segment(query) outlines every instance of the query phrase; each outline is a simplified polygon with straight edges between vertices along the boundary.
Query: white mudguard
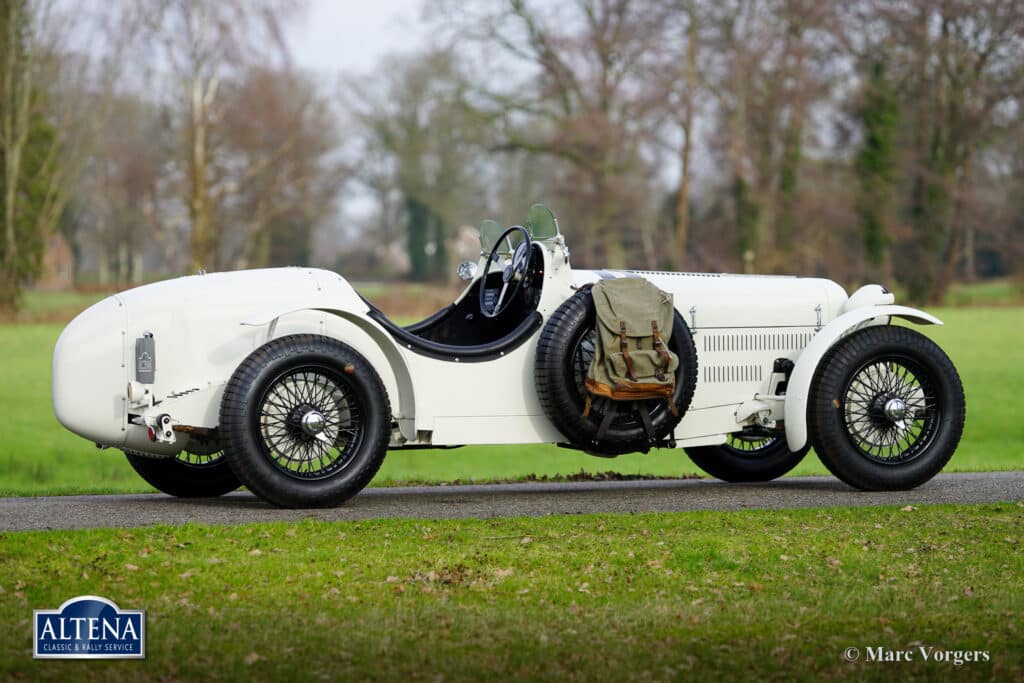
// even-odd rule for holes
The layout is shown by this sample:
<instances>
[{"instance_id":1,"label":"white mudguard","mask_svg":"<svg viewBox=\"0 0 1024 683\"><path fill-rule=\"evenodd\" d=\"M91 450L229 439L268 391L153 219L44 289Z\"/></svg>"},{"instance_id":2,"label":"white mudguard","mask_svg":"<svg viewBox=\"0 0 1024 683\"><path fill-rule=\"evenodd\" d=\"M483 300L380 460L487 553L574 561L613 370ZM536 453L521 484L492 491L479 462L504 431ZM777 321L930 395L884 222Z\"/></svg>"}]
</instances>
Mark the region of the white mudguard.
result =
<instances>
[{"instance_id":1,"label":"white mudguard","mask_svg":"<svg viewBox=\"0 0 1024 683\"><path fill-rule=\"evenodd\" d=\"M943 325L939 319L925 312L905 306L883 305L857 308L839 316L823 328L802 351L797 359L787 385L785 404L785 428L788 445L791 451L797 451L808 442L807 420L807 408L811 384L820 361L832 346L843 337L865 326L888 323L892 317L898 317L920 324Z\"/></svg>"}]
</instances>

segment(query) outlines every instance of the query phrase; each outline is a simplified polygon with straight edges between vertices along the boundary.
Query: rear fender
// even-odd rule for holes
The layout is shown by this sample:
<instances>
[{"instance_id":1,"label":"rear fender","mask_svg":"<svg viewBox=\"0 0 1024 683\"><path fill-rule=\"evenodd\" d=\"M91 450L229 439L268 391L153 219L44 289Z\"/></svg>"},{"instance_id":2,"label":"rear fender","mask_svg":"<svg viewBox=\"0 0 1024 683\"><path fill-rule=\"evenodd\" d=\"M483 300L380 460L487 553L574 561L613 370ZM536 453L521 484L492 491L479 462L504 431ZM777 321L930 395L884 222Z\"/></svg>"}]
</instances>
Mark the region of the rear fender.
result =
<instances>
[{"instance_id":1,"label":"rear fender","mask_svg":"<svg viewBox=\"0 0 1024 683\"><path fill-rule=\"evenodd\" d=\"M379 351L387 362L383 366L379 363L371 363L389 391L392 410L403 436L409 440L415 440L416 434L414 422L415 414L414 389L408 365L392 339L386 332L361 312L342 309L324 302L320 305L316 302L298 303L269 307L255 311L242 319L242 326L267 326L267 341L289 334L314 332L331 337L350 345L364 355L373 350ZM295 326L302 313L325 313L337 319L341 326L327 321L311 330L308 324Z\"/></svg>"},{"instance_id":2,"label":"rear fender","mask_svg":"<svg viewBox=\"0 0 1024 683\"><path fill-rule=\"evenodd\" d=\"M819 331L801 353L789 378L785 400L785 428L787 441L791 451L797 451L808 443L807 408L811 385L822 358L835 343L852 332L871 325L888 324L894 316L919 324L943 325L938 318L919 310L902 306L884 305L857 308L839 316Z\"/></svg>"}]
</instances>

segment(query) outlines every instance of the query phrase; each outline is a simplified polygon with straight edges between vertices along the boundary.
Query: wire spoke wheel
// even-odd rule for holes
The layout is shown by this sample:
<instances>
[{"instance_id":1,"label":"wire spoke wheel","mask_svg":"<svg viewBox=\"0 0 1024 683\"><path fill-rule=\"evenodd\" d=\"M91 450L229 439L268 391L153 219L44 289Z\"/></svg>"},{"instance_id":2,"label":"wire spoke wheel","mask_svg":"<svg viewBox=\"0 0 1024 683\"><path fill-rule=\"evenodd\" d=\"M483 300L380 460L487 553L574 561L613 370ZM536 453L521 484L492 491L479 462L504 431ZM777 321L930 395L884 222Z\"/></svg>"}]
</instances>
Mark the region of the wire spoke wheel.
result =
<instances>
[{"instance_id":1,"label":"wire spoke wheel","mask_svg":"<svg viewBox=\"0 0 1024 683\"><path fill-rule=\"evenodd\" d=\"M222 461L224 454L222 449L212 453L195 453L186 449L176 455L175 459L183 464L187 466L200 468L213 466Z\"/></svg>"},{"instance_id":2,"label":"wire spoke wheel","mask_svg":"<svg viewBox=\"0 0 1024 683\"><path fill-rule=\"evenodd\" d=\"M842 394L843 418L850 441L864 457L882 464L897 464L909 462L922 454L932 441L942 418L941 408L937 398L937 380L927 369L908 356L893 355L871 360L855 371Z\"/></svg>"},{"instance_id":3,"label":"wire spoke wheel","mask_svg":"<svg viewBox=\"0 0 1024 683\"><path fill-rule=\"evenodd\" d=\"M185 449L172 457L157 457L129 450L125 451L129 463L142 478L155 488L167 494L182 497L210 497L222 495L238 488L240 483L229 467L222 449L217 440L190 439Z\"/></svg>"},{"instance_id":4,"label":"wire spoke wheel","mask_svg":"<svg viewBox=\"0 0 1024 683\"><path fill-rule=\"evenodd\" d=\"M866 490L906 490L920 485L936 475L954 454L963 432L966 410L963 385L951 360L931 339L905 326L875 325L856 331L837 342L821 360L808 399L808 433L820 460L836 476L849 485Z\"/></svg>"},{"instance_id":5,"label":"wire spoke wheel","mask_svg":"<svg viewBox=\"0 0 1024 683\"><path fill-rule=\"evenodd\" d=\"M174 457L176 461L189 468L209 468L222 464L224 460L224 450L218 438L214 437L203 437L192 434L185 448Z\"/></svg>"},{"instance_id":6,"label":"wire spoke wheel","mask_svg":"<svg viewBox=\"0 0 1024 683\"><path fill-rule=\"evenodd\" d=\"M307 366L288 370L272 381L260 399L257 418L259 434L269 459L276 468L290 477L305 480L329 478L342 470L353 460L362 440L364 429L363 409L353 388L342 373L324 366Z\"/></svg>"},{"instance_id":7,"label":"wire spoke wheel","mask_svg":"<svg viewBox=\"0 0 1024 683\"><path fill-rule=\"evenodd\" d=\"M220 432L227 462L243 484L262 499L282 507L303 508L336 506L353 497L369 483L385 458L394 423L386 389L372 365L353 348L336 339L318 335L300 334L276 338L252 352L237 368L225 388L220 411Z\"/></svg>"},{"instance_id":8,"label":"wire spoke wheel","mask_svg":"<svg viewBox=\"0 0 1024 683\"><path fill-rule=\"evenodd\" d=\"M726 446L736 452L737 454L749 457L758 457L770 451L772 446L778 442L778 437L759 434L749 434L741 432L727 435Z\"/></svg>"},{"instance_id":9,"label":"wire spoke wheel","mask_svg":"<svg viewBox=\"0 0 1024 683\"><path fill-rule=\"evenodd\" d=\"M712 476L725 481L738 483L770 481L782 476L797 466L809 450L807 446L795 452L790 451L786 439L782 436L758 427L749 427L742 431L729 434L723 444L710 446L686 447L686 453L699 468Z\"/></svg>"}]
</instances>

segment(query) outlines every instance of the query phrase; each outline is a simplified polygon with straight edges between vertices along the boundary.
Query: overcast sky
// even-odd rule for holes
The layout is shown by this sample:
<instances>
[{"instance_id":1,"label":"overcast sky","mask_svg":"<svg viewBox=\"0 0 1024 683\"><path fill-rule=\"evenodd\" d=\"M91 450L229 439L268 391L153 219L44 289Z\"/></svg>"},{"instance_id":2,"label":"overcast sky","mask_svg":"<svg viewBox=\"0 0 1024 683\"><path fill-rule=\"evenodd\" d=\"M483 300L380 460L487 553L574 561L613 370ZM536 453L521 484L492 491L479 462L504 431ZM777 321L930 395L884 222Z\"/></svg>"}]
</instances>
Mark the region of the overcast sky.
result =
<instances>
[{"instance_id":1,"label":"overcast sky","mask_svg":"<svg viewBox=\"0 0 1024 683\"><path fill-rule=\"evenodd\" d=\"M413 50L423 42L424 32L420 27L420 0L310 0L306 15L294 22L289 31L289 42L294 60L298 65L328 74L344 71L350 73L369 71L382 56L390 52L401 52Z\"/></svg>"}]
</instances>

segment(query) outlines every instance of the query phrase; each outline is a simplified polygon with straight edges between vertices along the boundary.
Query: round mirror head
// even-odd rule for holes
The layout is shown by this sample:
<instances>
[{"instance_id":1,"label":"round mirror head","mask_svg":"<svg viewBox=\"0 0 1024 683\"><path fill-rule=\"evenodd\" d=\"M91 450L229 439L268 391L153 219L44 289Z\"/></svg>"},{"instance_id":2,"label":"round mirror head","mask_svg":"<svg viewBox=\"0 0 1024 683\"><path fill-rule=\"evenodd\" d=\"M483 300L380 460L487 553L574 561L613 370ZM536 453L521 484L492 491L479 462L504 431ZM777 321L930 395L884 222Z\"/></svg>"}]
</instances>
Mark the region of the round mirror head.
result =
<instances>
[{"instance_id":1,"label":"round mirror head","mask_svg":"<svg viewBox=\"0 0 1024 683\"><path fill-rule=\"evenodd\" d=\"M457 268L457 274L460 279L467 281L473 279L477 273L478 265L476 262L467 260L459 264Z\"/></svg>"}]
</instances>

